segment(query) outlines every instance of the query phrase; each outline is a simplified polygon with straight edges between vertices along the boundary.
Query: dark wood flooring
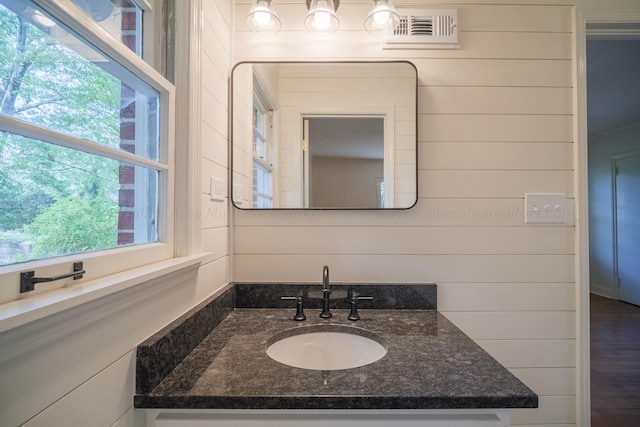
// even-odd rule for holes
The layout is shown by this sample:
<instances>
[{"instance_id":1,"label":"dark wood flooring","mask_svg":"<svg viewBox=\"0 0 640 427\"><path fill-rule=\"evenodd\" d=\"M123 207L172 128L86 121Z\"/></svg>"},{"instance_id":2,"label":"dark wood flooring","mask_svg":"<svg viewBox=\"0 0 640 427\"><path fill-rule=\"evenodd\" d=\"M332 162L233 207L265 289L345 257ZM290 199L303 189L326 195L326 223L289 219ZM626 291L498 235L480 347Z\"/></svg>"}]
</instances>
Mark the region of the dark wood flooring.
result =
<instances>
[{"instance_id":1,"label":"dark wood flooring","mask_svg":"<svg viewBox=\"0 0 640 427\"><path fill-rule=\"evenodd\" d=\"M591 427L640 427L640 307L591 294L591 305L591 412L592 420Z\"/></svg>"}]
</instances>

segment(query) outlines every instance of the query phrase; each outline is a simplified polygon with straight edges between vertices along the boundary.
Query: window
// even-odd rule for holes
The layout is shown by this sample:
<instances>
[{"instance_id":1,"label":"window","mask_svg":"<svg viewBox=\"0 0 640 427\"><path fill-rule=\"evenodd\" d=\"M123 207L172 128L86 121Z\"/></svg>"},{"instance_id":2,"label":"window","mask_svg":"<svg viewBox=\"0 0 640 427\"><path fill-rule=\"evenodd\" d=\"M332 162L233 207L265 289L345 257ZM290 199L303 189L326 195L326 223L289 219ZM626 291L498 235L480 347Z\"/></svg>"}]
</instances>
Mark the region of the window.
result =
<instances>
[{"instance_id":1,"label":"window","mask_svg":"<svg viewBox=\"0 0 640 427\"><path fill-rule=\"evenodd\" d=\"M172 206L171 184L173 173L171 146L173 87L139 57L142 51L142 19L144 11L132 0L121 0L116 8L110 0L90 1L74 0L78 8L59 6L55 0L38 6L30 1L0 0L0 268L22 262L141 245L140 250L148 250L154 254L138 256L139 263L171 257L173 233L169 216ZM120 40L106 40L103 27ZM116 262L113 266L114 272L127 266ZM103 255L117 256L117 250Z\"/></svg>"},{"instance_id":2,"label":"window","mask_svg":"<svg viewBox=\"0 0 640 427\"><path fill-rule=\"evenodd\" d=\"M77 5L93 20L108 32L116 39L120 41L139 56L142 57L143 39L142 35L143 21L143 10L149 10L145 0L122 0L118 1L108 0L71 0Z\"/></svg>"},{"instance_id":3,"label":"window","mask_svg":"<svg viewBox=\"0 0 640 427\"><path fill-rule=\"evenodd\" d=\"M272 159L273 155L272 130L272 116L258 96L254 97L253 114L253 208L270 208L273 204L273 172Z\"/></svg>"}]
</instances>

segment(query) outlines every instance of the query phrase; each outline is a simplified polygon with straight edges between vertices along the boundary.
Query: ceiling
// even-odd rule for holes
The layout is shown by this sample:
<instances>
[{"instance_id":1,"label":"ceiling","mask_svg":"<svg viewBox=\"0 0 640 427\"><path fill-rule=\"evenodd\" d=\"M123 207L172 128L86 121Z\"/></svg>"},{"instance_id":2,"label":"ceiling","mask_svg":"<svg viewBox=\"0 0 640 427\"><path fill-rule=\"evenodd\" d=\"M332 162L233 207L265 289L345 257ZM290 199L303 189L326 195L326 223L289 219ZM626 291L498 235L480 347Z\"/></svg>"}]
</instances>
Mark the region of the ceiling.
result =
<instances>
[{"instance_id":1,"label":"ceiling","mask_svg":"<svg viewBox=\"0 0 640 427\"><path fill-rule=\"evenodd\" d=\"M604 131L640 121L640 39L628 40L597 39L587 41L587 105L588 131L589 135L600 133Z\"/></svg>"}]
</instances>

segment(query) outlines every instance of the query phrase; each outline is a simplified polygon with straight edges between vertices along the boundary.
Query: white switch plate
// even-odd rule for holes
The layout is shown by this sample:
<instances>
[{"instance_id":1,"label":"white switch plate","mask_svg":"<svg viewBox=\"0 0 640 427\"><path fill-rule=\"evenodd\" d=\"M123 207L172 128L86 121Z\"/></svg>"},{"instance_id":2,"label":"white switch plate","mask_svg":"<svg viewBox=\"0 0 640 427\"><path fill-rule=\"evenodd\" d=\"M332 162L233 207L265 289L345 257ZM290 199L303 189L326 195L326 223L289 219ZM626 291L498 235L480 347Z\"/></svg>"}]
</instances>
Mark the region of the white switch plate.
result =
<instances>
[{"instance_id":1,"label":"white switch plate","mask_svg":"<svg viewBox=\"0 0 640 427\"><path fill-rule=\"evenodd\" d=\"M525 223L567 223L567 212L566 195L563 193L525 193Z\"/></svg>"},{"instance_id":2,"label":"white switch plate","mask_svg":"<svg viewBox=\"0 0 640 427\"><path fill-rule=\"evenodd\" d=\"M215 201L224 201L226 195L225 192L225 187L224 182L222 179L214 177L210 177L210 200Z\"/></svg>"}]
</instances>

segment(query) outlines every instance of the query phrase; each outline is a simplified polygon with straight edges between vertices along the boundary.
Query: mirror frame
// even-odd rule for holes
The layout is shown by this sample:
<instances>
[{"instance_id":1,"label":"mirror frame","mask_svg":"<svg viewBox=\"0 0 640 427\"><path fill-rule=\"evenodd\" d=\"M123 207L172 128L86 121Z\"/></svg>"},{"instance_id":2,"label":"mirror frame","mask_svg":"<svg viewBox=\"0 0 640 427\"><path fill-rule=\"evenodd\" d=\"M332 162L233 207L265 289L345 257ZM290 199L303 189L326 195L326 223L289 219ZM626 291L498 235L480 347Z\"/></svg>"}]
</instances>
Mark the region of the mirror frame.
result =
<instances>
[{"instance_id":1,"label":"mirror frame","mask_svg":"<svg viewBox=\"0 0 640 427\"><path fill-rule=\"evenodd\" d=\"M229 178L228 193L230 202L235 209L247 211L315 211L398 211L407 210L415 207L419 199L418 156L419 141L418 136L418 71L416 66L411 61L405 60L356 61L352 60L307 61L285 60L247 60L238 62L231 68L229 82L229 112L228 116L229 130L228 176ZM415 201L410 206L404 207L381 208L375 207L366 208L348 207L295 207L251 208L238 206L235 201L233 195L234 181L233 177L234 147L234 72L237 67L247 64L325 64L406 64L412 67L415 73L415 168L416 172L415 183Z\"/></svg>"}]
</instances>

